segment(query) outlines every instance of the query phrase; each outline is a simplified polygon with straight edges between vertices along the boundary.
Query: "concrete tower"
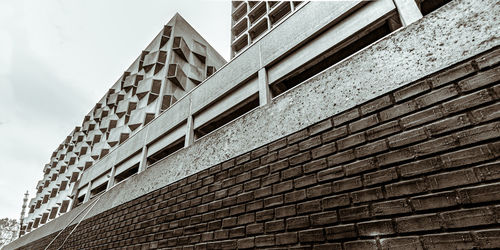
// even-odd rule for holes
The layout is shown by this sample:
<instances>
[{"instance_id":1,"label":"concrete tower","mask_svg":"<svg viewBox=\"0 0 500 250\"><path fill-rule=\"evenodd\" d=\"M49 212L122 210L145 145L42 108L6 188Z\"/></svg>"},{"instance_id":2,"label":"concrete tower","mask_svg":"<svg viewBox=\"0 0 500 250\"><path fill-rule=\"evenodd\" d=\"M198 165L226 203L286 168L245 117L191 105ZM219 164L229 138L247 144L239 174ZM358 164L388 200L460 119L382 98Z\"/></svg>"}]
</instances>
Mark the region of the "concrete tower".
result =
<instances>
[{"instance_id":1,"label":"concrete tower","mask_svg":"<svg viewBox=\"0 0 500 250\"><path fill-rule=\"evenodd\" d=\"M22 209L20 216L19 225L20 225L19 232L19 236L23 235L25 231L25 226L23 226L23 223L25 215L25 210L26 210L29 193L27 190L26 193L24 195Z\"/></svg>"}]
</instances>

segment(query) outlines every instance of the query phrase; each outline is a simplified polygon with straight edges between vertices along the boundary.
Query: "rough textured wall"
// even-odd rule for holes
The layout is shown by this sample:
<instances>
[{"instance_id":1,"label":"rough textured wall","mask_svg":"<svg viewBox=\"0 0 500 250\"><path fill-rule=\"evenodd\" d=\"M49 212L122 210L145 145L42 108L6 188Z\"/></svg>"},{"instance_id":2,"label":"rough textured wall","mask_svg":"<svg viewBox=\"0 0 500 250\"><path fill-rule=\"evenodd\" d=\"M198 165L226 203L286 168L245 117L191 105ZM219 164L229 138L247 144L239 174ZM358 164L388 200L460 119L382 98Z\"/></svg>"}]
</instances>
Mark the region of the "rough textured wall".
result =
<instances>
[{"instance_id":1,"label":"rough textured wall","mask_svg":"<svg viewBox=\"0 0 500 250\"><path fill-rule=\"evenodd\" d=\"M489 52L377 98L305 129L224 163L213 167L83 221L65 242L63 249L86 248L113 248L126 246L130 248L223 249L266 248L331 249L427 249L486 248L500 247L500 166L498 160L500 153L500 71L500 49ZM28 249L44 248L57 234L53 234L28 245ZM55 248L60 246L74 226L70 226L50 246Z\"/></svg>"}]
</instances>

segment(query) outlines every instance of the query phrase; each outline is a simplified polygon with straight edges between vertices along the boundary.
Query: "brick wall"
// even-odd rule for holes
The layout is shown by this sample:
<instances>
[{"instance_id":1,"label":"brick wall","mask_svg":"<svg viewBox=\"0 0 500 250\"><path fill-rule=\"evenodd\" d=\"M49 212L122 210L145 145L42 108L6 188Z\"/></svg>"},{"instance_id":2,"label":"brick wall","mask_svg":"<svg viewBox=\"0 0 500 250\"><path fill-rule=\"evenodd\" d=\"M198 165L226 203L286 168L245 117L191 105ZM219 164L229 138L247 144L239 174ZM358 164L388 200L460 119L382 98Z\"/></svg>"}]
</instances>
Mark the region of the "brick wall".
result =
<instances>
[{"instance_id":1,"label":"brick wall","mask_svg":"<svg viewBox=\"0 0 500 250\"><path fill-rule=\"evenodd\" d=\"M500 247L500 161L500 85L499 48L418 81L255 150L213 167L83 221L65 242L63 249L128 247L132 249L164 248L187 249L285 248L302 249L444 249ZM27 245L28 249L44 248L57 234L53 234ZM70 226L51 245L58 248L74 226Z\"/></svg>"}]
</instances>

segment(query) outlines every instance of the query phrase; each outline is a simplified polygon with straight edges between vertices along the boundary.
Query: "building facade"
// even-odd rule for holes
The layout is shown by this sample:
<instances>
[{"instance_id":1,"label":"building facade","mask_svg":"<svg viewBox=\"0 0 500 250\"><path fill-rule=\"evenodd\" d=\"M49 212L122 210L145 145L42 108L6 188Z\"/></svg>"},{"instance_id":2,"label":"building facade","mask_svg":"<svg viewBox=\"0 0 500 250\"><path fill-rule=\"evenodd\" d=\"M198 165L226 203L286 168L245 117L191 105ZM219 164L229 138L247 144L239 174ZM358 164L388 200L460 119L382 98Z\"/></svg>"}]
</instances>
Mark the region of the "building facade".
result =
<instances>
[{"instance_id":1,"label":"building facade","mask_svg":"<svg viewBox=\"0 0 500 250\"><path fill-rule=\"evenodd\" d=\"M105 156L98 158L76 178L69 195L73 209L8 245L7 249L71 248L220 249L276 248L319 249L464 249L500 247L500 232L497 219L500 215L499 166L500 147L499 103L500 21L496 16L500 9L496 1L448 1L381 0L377 1L309 2L232 2L232 60L212 74L145 125L140 126ZM177 49L174 53L183 53L182 43L170 38Z\"/></svg>"}]
</instances>

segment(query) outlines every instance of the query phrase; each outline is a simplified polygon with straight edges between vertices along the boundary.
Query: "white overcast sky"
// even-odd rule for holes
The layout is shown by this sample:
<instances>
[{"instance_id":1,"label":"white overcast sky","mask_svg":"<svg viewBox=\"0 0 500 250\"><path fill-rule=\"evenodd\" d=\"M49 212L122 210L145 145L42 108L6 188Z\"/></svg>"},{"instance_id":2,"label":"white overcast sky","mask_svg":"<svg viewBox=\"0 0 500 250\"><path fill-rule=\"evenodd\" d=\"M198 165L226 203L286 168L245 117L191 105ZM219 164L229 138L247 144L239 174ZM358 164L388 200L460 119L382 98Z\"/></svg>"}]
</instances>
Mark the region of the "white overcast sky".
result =
<instances>
[{"instance_id":1,"label":"white overcast sky","mask_svg":"<svg viewBox=\"0 0 500 250\"><path fill-rule=\"evenodd\" d=\"M37 181L41 179L43 166L49 161L51 154L75 126L80 126L83 118L140 53L177 11L181 15L220 53L228 60L229 54L230 22L230 5L229 1L213 0L11 0L0 0L0 218L8 217L18 219L22 205L23 193L28 190L31 198L34 194Z\"/></svg>"}]
</instances>

